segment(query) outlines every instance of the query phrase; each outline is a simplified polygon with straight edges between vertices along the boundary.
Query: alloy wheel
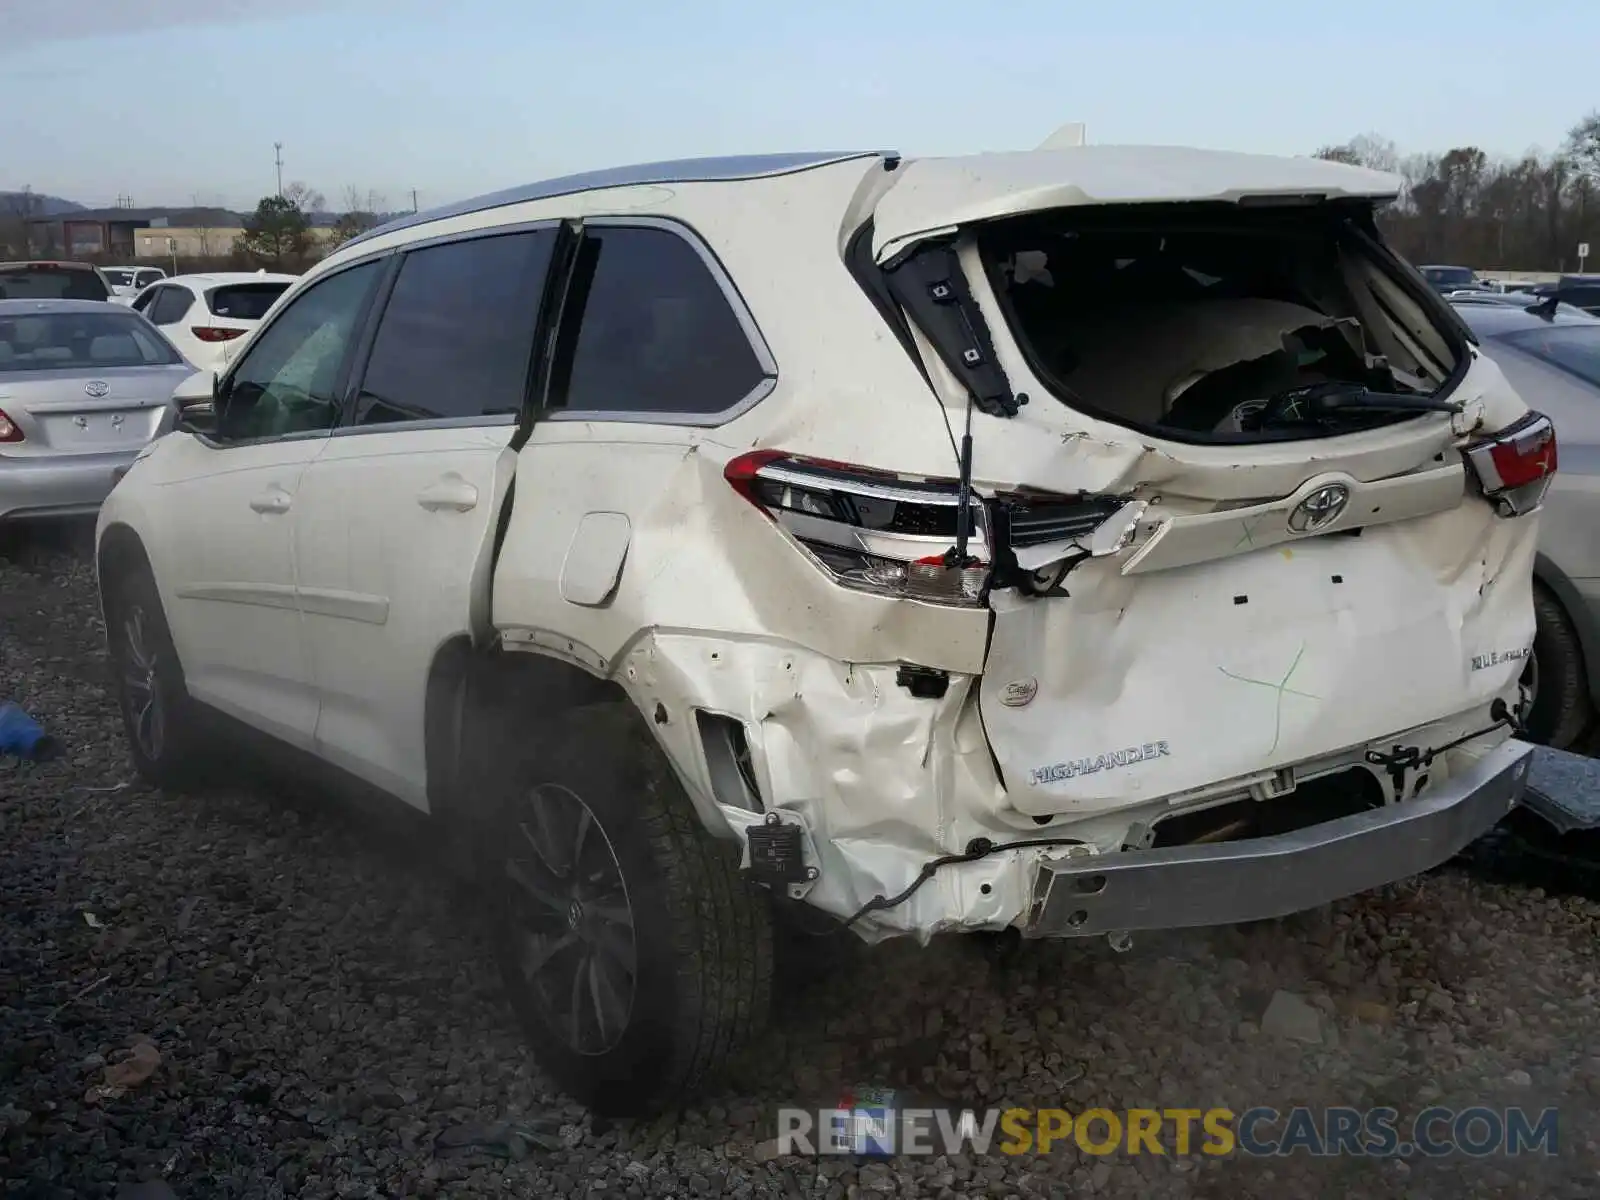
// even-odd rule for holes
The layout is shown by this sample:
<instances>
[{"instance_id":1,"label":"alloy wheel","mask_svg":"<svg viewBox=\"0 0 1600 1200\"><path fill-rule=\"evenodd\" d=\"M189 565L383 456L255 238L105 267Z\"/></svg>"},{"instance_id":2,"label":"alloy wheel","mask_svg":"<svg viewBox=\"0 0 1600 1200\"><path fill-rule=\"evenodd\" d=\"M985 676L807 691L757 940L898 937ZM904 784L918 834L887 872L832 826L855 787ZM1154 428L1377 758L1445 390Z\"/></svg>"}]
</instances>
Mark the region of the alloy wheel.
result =
<instances>
[{"instance_id":1,"label":"alloy wheel","mask_svg":"<svg viewBox=\"0 0 1600 1200\"><path fill-rule=\"evenodd\" d=\"M142 754L149 760L159 760L164 749L166 718L159 685L160 655L151 632L149 619L141 606L131 604L124 613L122 627L123 649L121 679L134 737Z\"/></svg>"},{"instance_id":2,"label":"alloy wheel","mask_svg":"<svg viewBox=\"0 0 1600 1200\"><path fill-rule=\"evenodd\" d=\"M576 1054L601 1055L616 1046L628 1028L635 998L637 961L633 914L621 867L608 837L587 805L569 788L547 783L534 788L520 800L513 825L518 835L506 849L507 898L520 971L550 1025Z\"/></svg>"}]
</instances>

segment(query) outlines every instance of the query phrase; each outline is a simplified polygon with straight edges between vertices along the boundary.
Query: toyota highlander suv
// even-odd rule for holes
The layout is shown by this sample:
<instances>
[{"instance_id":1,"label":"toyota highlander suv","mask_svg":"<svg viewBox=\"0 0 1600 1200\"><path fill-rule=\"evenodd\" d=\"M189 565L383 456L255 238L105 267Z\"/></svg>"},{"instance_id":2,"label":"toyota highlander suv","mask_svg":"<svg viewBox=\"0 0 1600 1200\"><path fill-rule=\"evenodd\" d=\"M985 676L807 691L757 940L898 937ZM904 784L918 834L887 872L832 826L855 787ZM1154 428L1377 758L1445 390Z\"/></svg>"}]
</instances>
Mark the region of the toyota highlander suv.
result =
<instances>
[{"instance_id":1,"label":"toyota highlander suv","mask_svg":"<svg viewBox=\"0 0 1600 1200\"><path fill-rule=\"evenodd\" d=\"M97 534L101 594L132 754L145 779L177 787L237 731L428 814L470 855L492 905L494 942L511 1000L547 1073L602 1113L671 1105L751 1037L767 1011L775 909L808 904L867 940L976 930L1077 938L1271 918L1379 886L1441 863L1516 804L1528 765L1518 681L1535 632L1530 583L1540 504L1557 462L1551 422L1526 408L1448 305L1380 240L1373 213L1398 190L1395 177L1328 162L1178 149L1094 146L938 160L874 153L799 154L665 163L564 178L404 218L349 242L294 284L222 371L179 387L185 423L142 455L104 504Z\"/></svg>"}]
</instances>

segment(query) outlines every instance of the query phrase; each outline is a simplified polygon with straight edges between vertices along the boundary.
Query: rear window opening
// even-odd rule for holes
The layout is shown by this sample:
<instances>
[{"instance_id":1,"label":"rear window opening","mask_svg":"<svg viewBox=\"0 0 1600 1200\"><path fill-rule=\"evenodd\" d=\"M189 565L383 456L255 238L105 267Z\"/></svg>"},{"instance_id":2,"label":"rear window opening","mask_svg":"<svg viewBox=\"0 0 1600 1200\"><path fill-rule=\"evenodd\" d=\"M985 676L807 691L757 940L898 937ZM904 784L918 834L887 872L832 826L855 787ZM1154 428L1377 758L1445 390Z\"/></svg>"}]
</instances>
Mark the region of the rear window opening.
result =
<instances>
[{"instance_id":1,"label":"rear window opening","mask_svg":"<svg viewBox=\"0 0 1600 1200\"><path fill-rule=\"evenodd\" d=\"M1039 381L1063 402L1079 412L1177 442L1229 442L1303 439L1355 432L1442 411L1464 350L1459 326L1438 300L1404 284L1361 224L1370 209L1330 205L1278 209L1215 205L1161 205L1135 209L1055 210L993 223L978 232L979 253L1012 335Z\"/></svg>"},{"instance_id":2,"label":"rear window opening","mask_svg":"<svg viewBox=\"0 0 1600 1200\"><path fill-rule=\"evenodd\" d=\"M213 288L206 292L207 305L213 315L230 319L255 321L261 319L276 300L290 285L286 282L229 285Z\"/></svg>"}]
</instances>

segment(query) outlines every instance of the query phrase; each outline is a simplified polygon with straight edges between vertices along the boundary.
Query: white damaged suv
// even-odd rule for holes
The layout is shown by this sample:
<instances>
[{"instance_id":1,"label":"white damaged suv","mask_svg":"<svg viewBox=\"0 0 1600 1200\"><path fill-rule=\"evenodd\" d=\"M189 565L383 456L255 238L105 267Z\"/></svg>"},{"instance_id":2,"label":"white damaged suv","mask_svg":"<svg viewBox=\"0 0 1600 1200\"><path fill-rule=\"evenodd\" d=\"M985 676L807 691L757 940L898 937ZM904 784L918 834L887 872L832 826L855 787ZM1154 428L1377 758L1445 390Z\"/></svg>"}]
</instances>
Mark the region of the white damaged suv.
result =
<instances>
[{"instance_id":1,"label":"white damaged suv","mask_svg":"<svg viewBox=\"0 0 1600 1200\"><path fill-rule=\"evenodd\" d=\"M175 785L240 729L428 814L467 841L495 907L495 940L511 998L546 1071L599 1111L639 1112L674 1103L760 1028L770 982L773 901L813 905L867 938L1018 928L1026 936L1099 936L1276 917L1436 866L1500 819L1520 797L1530 748L1513 738L1534 624L1530 585L1539 507L1557 460L1552 424L1524 406L1445 302L1381 243L1373 218L1398 181L1337 163L1179 149L1096 146L940 160L845 152L664 163L555 180L406 218L348 243L291 287L223 371L180 388L184 425L144 453L103 506L97 546L102 597L132 752L147 779Z\"/></svg>"}]
</instances>

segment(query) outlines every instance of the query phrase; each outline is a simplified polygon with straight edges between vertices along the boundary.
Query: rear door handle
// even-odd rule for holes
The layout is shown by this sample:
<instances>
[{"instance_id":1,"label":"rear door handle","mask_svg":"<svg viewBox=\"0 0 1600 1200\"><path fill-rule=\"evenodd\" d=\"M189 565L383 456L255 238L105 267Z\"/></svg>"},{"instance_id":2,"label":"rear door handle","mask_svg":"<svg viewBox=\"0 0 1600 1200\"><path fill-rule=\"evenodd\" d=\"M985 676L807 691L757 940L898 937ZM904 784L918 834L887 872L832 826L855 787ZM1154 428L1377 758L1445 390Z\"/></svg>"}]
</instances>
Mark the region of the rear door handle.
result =
<instances>
[{"instance_id":1,"label":"rear door handle","mask_svg":"<svg viewBox=\"0 0 1600 1200\"><path fill-rule=\"evenodd\" d=\"M417 494L416 501L424 509L430 511L447 510L465 512L474 508L478 502L479 492L475 486L456 475L447 475L432 483Z\"/></svg>"},{"instance_id":2,"label":"rear door handle","mask_svg":"<svg viewBox=\"0 0 1600 1200\"><path fill-rule=\"evenodd\" d=\"M282 514L289 510L292 497L286 490L275 484L270 486L262 493L252 498L248 503L254 512L265 514Z\"/></svg>"}]
</instances>

